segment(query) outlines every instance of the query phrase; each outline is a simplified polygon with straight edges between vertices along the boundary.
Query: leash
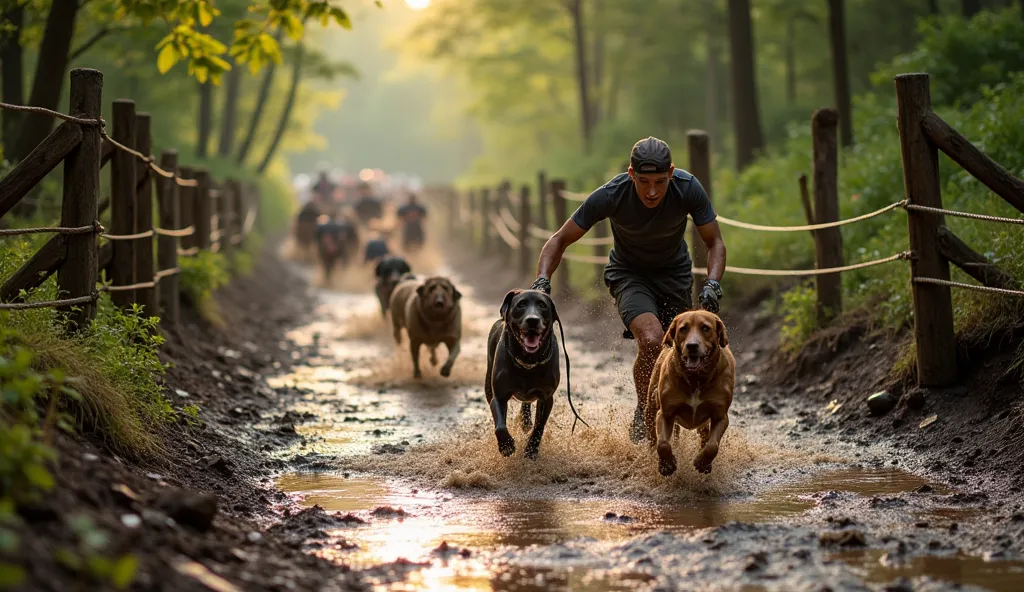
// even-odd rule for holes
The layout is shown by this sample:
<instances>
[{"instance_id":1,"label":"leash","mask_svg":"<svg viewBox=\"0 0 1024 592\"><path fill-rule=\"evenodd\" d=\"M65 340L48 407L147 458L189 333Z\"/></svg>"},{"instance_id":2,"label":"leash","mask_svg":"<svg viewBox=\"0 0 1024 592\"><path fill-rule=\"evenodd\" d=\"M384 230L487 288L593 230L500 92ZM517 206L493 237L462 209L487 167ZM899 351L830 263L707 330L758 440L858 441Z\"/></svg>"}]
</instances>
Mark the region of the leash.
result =
<instances>
[{"instance_id":1,"label":"leash","mask_svg":"<svg viewBox=\"0 0 1024 592\"><path fill-rule=\"evenodd\" d=\"M562 343L562 347L565 359L566 365L567 391L567 396L570 407L575 417L571 432L573 435L578 420L588 427L592 427L578 414L572 402L571 393L570 363L567 349L565 345L564 330L561 321L557 320L559 326Z\"/></svg>"}]
</instances>

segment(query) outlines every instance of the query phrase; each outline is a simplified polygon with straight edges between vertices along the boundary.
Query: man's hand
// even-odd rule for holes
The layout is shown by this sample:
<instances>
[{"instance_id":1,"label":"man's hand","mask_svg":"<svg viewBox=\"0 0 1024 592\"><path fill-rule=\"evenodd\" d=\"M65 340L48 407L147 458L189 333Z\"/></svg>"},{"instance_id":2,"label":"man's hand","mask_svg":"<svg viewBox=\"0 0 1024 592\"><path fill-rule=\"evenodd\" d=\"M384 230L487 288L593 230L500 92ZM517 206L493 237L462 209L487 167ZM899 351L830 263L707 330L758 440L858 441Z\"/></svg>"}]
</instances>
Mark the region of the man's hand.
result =
<instances>
[{"instance_id":1,"label":"man's hand","mask_svg":"<svg viewBox=\"0 0 1024 592\"><path fill-rule=\"evenodd\" d=\"M531 289L543 291L545 293L549 295L551 294L551 284L550 280L544 277L538 277L535 281L531 287Z\"/></svg>"},{"instance_id":2,"label":"man's hand","mask_svg":"<svg viewBox=\"0 0 1024 592\"><path fill-rule=\"evenodd\" d=\"M720 284L714 280L709 279L705 281L704 286L698 298L701 308L716 314L720 311L719 300L722 296L722 292Z\"/></svg>"}]
</instances>

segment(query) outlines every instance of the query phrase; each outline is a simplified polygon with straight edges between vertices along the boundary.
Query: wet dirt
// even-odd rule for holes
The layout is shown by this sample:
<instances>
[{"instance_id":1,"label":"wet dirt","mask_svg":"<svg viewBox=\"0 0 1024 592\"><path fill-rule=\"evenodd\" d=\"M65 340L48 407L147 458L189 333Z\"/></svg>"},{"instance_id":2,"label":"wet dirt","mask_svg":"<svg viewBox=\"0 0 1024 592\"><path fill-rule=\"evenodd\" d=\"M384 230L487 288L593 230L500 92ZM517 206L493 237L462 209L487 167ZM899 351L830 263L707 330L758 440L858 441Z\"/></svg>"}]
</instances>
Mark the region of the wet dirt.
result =
<instances>
[{"instance_id":1,"label":"wet dirt","mask_svg":"<svg viewBox=\"0 0 1024 592\"><path fill-rule=\"evenodd\" d=\"M310 547L313 554L350 566L378 590L668 590L697 588L766 590L971 589L1007 590L1024 588L1024 564L1013 560L1012 545L1024 542L1024 522L1018 527L973 490L900 469L909 452L888 444L843 437L833 410L814 402L786 402L748 371L761 353L745 344L742 331L731 334L732 347L741 363L731 425L710 475L697 474L689 461L697 452L696 435L684 432L674 445L680 469L668 479L658 475L655 454L628 441L627 428L636 401L630 374L634 343L627 341L609 347L581 327L567 327L575 403L592 428L578 427L574 435L563 383L537 460L499 455L483 393L485 331L496 317L498 302L475 296L475 285L453 272L435 252L429 251L412 265L417 273L449 275L463 293L464 335L461 354L449 379L424 361L424 379L414 381L406 343L397 346L373 296L370 269L351 268L326 285L312 268L299 271L321 288L314 322L295 329L287 339L312 351L288 373L267 377L271 386L286 396L299 440L273 452L287 467L274 482L297 503L359 518L325 530L328 539ZM512 422L517 443L526 441L517 421ZM257 427L274 429L269 415Z\"/></svg>"}]
</instances>

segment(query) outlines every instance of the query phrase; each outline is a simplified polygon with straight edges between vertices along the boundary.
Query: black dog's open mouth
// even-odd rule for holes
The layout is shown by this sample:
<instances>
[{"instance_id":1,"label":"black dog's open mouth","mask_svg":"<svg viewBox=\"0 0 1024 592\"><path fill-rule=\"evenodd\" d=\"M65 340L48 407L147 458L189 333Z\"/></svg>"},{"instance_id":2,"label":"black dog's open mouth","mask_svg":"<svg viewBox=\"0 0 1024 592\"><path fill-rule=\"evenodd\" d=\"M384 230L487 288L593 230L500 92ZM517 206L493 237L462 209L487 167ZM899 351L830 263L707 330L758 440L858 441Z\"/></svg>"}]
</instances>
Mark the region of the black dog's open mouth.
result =
<instances>
[{"instance_id":1,"label":"black dog's open mouth","mask_svg":"<svg viewBox=\"0 0 1024 592\"><path fill-rule=\"evenodd\" d=\"M525 351L530 354L537 353L540 349L545 337L546 337L547 331L540 331L533 329L528 329L519 331L519 341Z\"/></svg>"}]
</instances>

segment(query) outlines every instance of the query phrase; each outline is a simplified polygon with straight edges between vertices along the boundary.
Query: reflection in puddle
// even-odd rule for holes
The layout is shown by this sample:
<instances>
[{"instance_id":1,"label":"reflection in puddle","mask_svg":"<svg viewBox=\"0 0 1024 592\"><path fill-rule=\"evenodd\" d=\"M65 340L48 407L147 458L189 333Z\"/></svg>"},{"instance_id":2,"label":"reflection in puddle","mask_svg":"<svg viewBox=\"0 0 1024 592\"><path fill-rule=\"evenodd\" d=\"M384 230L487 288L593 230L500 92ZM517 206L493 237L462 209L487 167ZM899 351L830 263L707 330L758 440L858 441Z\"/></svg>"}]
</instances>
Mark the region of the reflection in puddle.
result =
<instances>
[{"instance_id":1,"label":"reflection in puddle","mask_svg":"<svg viewBox=\"0 0 1024 592\"><path fill-rule=\"evenodd\" d=\"M304 473L281 476L276 487L300 495L304 506L318 505L329 511L366 514L380 506L402 507L409 516L394 520L371 520L369 525L344 532L346 540L359 544L358 550L346 552L342 560L359 569L403 559L414 561L430 560L433 550L444 542L456 547L487 550L508 546L550 545L584 537L602 541L617 541L655 530L684 531L718 526L733 521L752 523L774 521L801 514L816 504L809 495L829 490L846 491L868 496L907 492L925 483L922 478L896 470L845 469L825 473L768 491L753 499L735 500L708 498L672 505L657 505L622 499L571 499L567 497L536 499L511 498L504 496L457 498L442 492L416 490L392 484L382 479L345 477L327 473Z\"/></svg>"},{"instance_id":2,"label":"reflection in puddle","mask_svg":"<svg viewBox=\"0 0 1024 592\"><path fill-rule=\"evenodd\" d=\"M928 576L935 579L982 587L995 592L1018 592L1024 588L1024 562L1016 561L987 561L979 557L963 555L940 556L926 555L912 557L903 563L895 564L883 559L885 552L880 550L864 550L833 555L833 558L843 561L862 571L867 581L874 583L887 582L900 577L911 579L921 576Z\"/></svg>"}]
</instances>

